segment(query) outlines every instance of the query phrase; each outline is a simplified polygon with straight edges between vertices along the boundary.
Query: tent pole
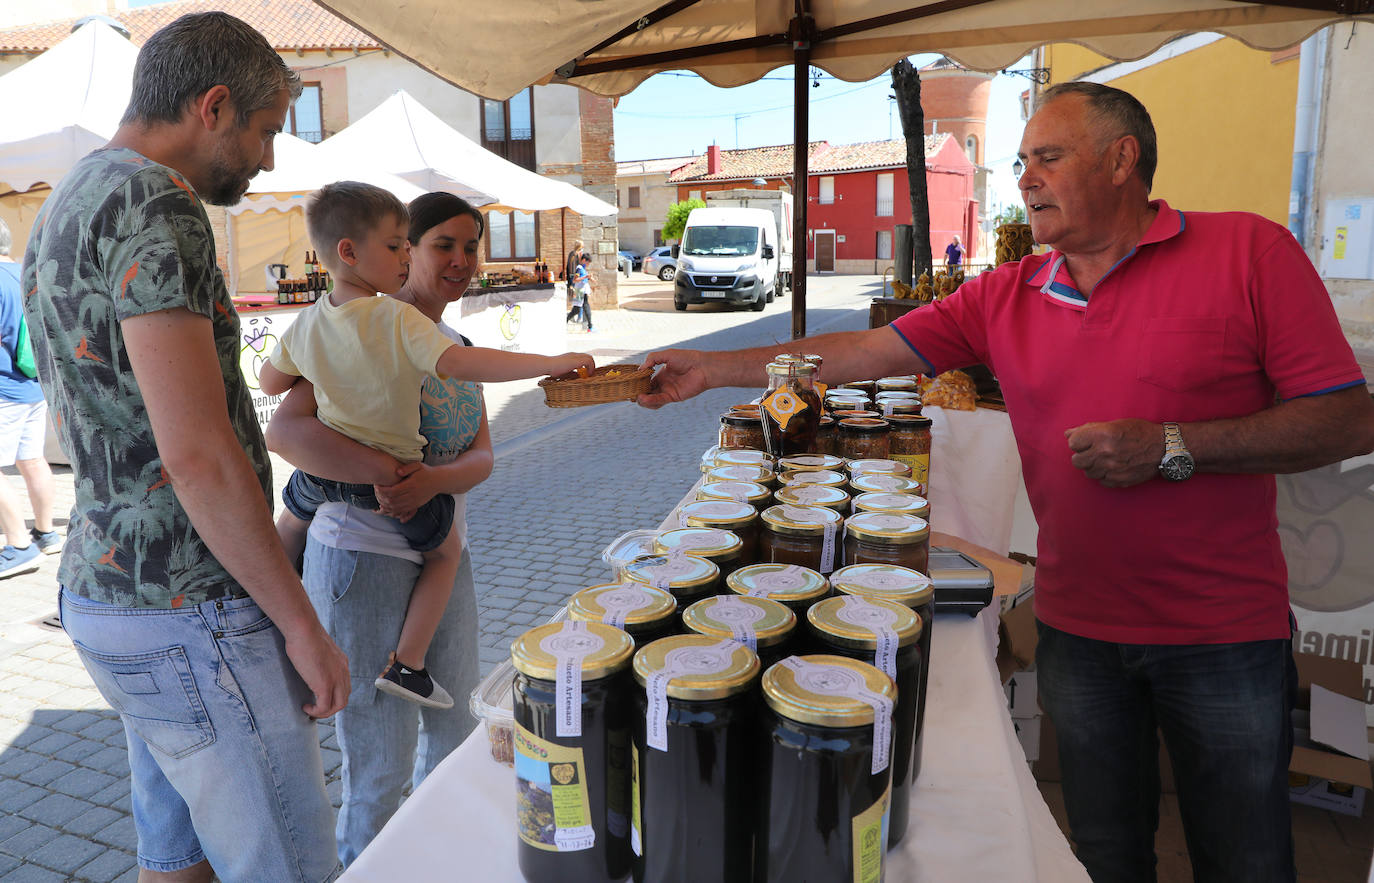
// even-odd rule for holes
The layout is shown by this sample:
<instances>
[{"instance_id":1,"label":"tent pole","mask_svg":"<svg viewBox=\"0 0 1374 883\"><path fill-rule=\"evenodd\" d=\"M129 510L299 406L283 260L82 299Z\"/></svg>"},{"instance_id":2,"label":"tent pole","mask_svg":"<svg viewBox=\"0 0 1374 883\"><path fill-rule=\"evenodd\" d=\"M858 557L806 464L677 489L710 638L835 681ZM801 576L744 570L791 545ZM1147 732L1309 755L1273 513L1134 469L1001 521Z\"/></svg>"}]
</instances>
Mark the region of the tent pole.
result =
<instances>
[{"instance_id":1,"label":"tent pole","mask_svg":"<svg viewBox=\"0 0 1374 883\"><path fill-rule=\"evenodd\" d=\"M807 226L809 121L808 78L811 34L814 30L814 22L809 13L805 0L797 0L797 14L791 25L794 53L794 158L793 181L794 212L792 290L792 338L798 339L806 336L807 244L806 234Z\"/></svg>"},{"instance_id":2,"label":"tent pole","mask_svg":"<svg viewBox=\"0 0 1374 883\"><path fill-rule=\"evenodd\" d=\"M566 207L560 207L560 241L561 245L560 258L564 268L560 270L560 273L566 273L568 248L566 238Z\"/></svg>"}]
</instances>

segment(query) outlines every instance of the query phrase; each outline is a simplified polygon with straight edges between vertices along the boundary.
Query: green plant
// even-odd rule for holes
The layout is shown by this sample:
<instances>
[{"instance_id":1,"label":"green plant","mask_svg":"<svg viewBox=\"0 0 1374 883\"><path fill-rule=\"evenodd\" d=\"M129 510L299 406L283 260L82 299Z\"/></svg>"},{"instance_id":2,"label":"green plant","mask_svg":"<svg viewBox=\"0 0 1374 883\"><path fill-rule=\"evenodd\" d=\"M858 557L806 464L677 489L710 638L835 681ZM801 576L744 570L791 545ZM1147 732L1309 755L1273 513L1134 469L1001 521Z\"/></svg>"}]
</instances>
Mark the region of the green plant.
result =
<instances>
[{"instance_id":1,"label":"green plant","mask_svg":"<svg viewBox=\"0 0 1374 883\"><path fill-rule=\"evenodd\" d=\"M700 199L693 198L674 203L668 208L661 236L665 239L680 239L684 230L688 216L692 209L706 207L706 203Z\"/></svg>"},{"instance_id":2,"label":"green plant","mask_svg":"<svg viewBox=\"0 0 1374 883\"><path fill-rule=\"evenodd\" d=\"M1026 223L1026 215L1023 205L1013 204L1006 207L998 214L994 217L994 226L999 226L1010 223Z\"/></svg>"}]
</instances>

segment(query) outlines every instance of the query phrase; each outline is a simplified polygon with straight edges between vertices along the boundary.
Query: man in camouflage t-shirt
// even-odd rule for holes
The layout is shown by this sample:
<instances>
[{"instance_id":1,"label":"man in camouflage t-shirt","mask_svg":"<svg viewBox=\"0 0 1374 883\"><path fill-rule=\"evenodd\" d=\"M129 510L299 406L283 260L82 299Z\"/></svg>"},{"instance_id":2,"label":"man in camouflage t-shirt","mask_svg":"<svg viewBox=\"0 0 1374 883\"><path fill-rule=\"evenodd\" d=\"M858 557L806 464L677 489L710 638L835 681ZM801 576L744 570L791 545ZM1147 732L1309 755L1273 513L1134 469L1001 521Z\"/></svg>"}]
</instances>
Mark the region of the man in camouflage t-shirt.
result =
<instances>
[{"instance_id":1,"label":"man in camouflage t-shirt","mask_svg":"<svg viewBox=\"0 0 1374 883\"><path fill-rule=\"evenodd\" d=\"M112 142L82 159L51 193L34 225L24 266L25 307L42 384L75 473L76 496L60 571L63 624L97 686L125 721L140 865L184 880L240 880L321 881L336 874L330 810L313 718L334 714L348 699L346 659L320 625L271 524L269 460L239 365L239 322L216 261L211 226L202 203L237 203L257 170L272 168L272 142L301 83L265 40L244 23L219 12L182 16L150 38L139 54L130 105Z\"/></svg>"}]
</instances>

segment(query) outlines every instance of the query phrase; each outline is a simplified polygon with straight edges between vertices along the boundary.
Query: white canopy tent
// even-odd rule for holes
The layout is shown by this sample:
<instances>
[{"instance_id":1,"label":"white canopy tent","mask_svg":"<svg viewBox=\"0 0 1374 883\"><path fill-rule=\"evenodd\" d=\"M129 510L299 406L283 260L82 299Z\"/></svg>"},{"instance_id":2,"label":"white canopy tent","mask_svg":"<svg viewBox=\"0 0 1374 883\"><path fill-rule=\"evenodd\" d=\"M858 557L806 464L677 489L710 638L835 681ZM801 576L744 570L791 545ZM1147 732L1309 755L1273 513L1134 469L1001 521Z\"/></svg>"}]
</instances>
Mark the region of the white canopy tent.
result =
<instances>
[{"instance_id":1,"label":"white canopy tent","mask_svg":"<svg viewBox=\"0 0 1374 883\"><path fill-rule=\"evenodd\" d=\"M567 183L545 178L505 160L453 129L404 90L398 90L379 106L321 144L322 154L353 165L383 169L428 190L446 191L487 207L528 211L540 211L567 208L584 215L596 217L615 215L618 208Z\"/></svg>"}]
</instances>

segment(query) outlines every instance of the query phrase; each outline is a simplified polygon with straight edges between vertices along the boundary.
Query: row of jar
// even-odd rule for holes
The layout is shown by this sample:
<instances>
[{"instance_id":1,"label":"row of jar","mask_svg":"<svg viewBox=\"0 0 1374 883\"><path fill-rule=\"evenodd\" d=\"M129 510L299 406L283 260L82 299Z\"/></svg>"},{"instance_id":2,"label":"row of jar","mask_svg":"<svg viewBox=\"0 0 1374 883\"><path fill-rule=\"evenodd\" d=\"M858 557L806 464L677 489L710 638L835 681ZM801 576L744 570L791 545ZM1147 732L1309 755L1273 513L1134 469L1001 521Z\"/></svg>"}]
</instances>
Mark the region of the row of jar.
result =
<instances>
[{"instance_id":1,"label":"row of jar","mask_svg":"<svg viewBox=\"0 0 1374 883\"><path fill-rule=\"evenodd\" d=\"M846 595L819 600L806 611L807 635L788 639L796 652L781 656L771 638L779 622L796 619L790 608L766 598L725 596L698 601L681 618L700 633L666 636L637 646L630 633L604 623L575 620L535 627L512 644L519 866L529 883L613 881L632 873L637 883L691 881L881 880L885 849L901 840L908 826L911 788L918 770L929 643L929 598L917 609L876 597ZM594 586L597 598L645 587Z\"/></svg>"},{"instance_id":2,"label":"row of jar","mask_svg":"<svg viewBox=\"0 0 1374 883\"><path fill-rule=\"evenodd\" d=\"M924 482L927 473L932 435L932 420L920 414L920 402L915 400L910 406L915 413L891 409L891 403L877 405L889 408L886 412L864 408L836 410L819 417L813 453L838 456L847 459L892 458L907 462ZM767 438L757 406L736 406L720 417L719 446L723 449L767 449Z\"/></svg>"}]
</instances>

